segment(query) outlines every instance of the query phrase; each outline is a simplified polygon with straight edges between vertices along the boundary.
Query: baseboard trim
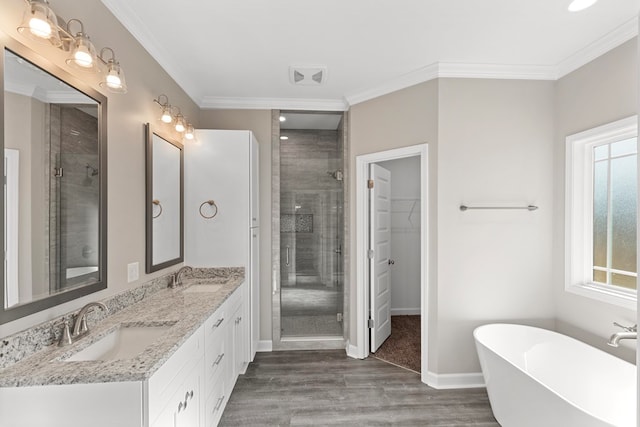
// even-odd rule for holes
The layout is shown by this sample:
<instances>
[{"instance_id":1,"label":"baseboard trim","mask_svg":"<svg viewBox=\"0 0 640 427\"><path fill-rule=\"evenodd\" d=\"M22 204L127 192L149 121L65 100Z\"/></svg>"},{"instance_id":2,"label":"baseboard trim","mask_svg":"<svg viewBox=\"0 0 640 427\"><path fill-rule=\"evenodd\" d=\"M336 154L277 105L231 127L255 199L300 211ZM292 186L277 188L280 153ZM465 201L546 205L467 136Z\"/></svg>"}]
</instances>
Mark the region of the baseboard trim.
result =
<instances>
[{"instance_id":1,"label":"baseboard trim","mask_svg":"<svg viewBox=\"0 0 640 427\"><path fill-rule=\"evenodd\" d=\"M347 356L356 359L362 359L359 354L359 350L357 346L351 345L349 341L347 341L346 344L345 348Z\"/></svg>"},{"instance_id":2,"label":"baseboard trim","mask_svg":"<svg viewBox=\"0 0 640 427\"><path fill-rule=\"evenodd\" d=\"M405 308L393 309L393 308L389 311L391 312L391 316L408 315L420 315L421 313L421 309L419 308Z\"/></svg>"},{"instance_id":3,"label":"baseboard trim","mask_svg":"<svg viewBox=\"0 0 640 427\"><path fill-rule=\"evenodd\" d=\"M449 374L438 374L431 372L427 372L426 377L427 385L437 389L475 388L485 387L485 382L482 373L471 373Z\"/></svg>"},{"instance_id":4,"label":"baseboard trim","mask_svg":"<svg viewBox=\"0 0 640 427\"><path fill-rule=\"evenodd\" d=\"M257 345L256 352L272 352L273 350L273 345L271 340L260 340Z\"/></svg>"}]
</instances>

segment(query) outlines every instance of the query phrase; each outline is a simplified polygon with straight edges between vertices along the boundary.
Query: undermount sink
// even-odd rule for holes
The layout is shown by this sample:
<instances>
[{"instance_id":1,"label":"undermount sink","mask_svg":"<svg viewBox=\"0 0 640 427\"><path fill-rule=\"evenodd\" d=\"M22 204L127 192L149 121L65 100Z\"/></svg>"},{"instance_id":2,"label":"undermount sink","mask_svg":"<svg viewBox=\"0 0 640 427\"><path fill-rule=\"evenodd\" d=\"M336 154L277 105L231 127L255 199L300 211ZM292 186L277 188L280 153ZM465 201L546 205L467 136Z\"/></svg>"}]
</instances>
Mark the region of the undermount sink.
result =
<instances>
[{"instance_id":1,"label":"undermount sink","mask_svg":"<svg viewBox=\"0 0 640 427\"><path fill-rule=\"evenodd\" d=\"M190 286L183 291L186 293L194 293L211 292L215 292L219 290L223 285L221 284L195 284Z\"/></svg>"},{"instance_id":2,"label":"undermount sink","mask_svg":"<svg viewBox=\"0 0 640 427\"><path fill-rule=\"evenodd\" d=\"M130 359L135 357L141 353L150 345L165 334L166 332L175 322L159 325L121 325L114 330L95 342L64 360L69 362L78 361L107 361L123 359Z\"/></svg>"}]
</instances>

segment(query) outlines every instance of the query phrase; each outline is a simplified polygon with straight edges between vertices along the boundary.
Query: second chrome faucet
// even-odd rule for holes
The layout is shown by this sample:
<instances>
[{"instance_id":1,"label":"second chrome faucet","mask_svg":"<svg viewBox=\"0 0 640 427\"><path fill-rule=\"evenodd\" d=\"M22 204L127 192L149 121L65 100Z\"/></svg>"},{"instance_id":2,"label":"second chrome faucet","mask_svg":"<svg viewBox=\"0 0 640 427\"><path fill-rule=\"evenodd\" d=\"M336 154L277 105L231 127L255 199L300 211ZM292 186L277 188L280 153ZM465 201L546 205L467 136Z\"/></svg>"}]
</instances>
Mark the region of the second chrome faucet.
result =
<instances>
[{"instance_id":1,"label":"second chrome faucet","mask_svg":"<svg viewBox=\"0 0 640 427\"><path fill-rule=\"evenodd\" d=\"M95 307L101 308L106 313L108 313L108 308L103 302L90 302L80 309L78 313L76 314L73 329L71 332L68 321L65 320L62 335L59 342L60 347L71 344L76 340L88 334L89 332L86 317L90 310Z\"/></svg>"}]
</instances>

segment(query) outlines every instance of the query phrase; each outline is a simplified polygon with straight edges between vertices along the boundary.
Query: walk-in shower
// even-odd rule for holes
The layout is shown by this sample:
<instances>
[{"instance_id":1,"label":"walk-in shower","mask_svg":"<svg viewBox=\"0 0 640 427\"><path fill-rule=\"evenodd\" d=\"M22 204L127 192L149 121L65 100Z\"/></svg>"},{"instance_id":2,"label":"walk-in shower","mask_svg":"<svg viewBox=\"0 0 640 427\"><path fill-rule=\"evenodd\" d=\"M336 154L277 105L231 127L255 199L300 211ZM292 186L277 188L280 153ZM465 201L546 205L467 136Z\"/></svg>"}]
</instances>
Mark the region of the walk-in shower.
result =
<instances>
[{"instance_id":1,"label":"walk-in shower","mask_svg":"<svg viewBox=\"0 0 640 427\"><path fill-rule=\"evenodd\" d=\"M274 343L302 341L311 338L316 341L343 339L343 284L344 188L344 145L342 113L319 113L281 112L279 145L277 163L279 167L278 192L272 196L279 200L279 249L279 283L274 294L274 314L279 316L274 321Z\"/></svg>"}]
</instances>

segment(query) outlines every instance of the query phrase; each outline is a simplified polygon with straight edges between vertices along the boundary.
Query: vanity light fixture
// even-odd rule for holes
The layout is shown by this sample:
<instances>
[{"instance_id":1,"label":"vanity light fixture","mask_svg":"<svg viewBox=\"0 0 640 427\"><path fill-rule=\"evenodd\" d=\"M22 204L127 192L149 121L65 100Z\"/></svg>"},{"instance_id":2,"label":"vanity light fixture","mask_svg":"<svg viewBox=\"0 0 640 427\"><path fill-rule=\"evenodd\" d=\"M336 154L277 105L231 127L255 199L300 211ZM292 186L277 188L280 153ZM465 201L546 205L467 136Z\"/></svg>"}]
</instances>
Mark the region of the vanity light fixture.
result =
<instances>
[{"instance_id":1,"label":"vanity light fixture","mask_svg":"<svg viewBox=\"0 0 640 427\"><path fill-rule=\"evenodd\" d=\"M112 92L119 93L126 93L127 89L124 78L124 73L120 65L115 59L115 54L112 48L103 48L99 56L89 37L85 32L83 23L78 19L72 18L65 24L64 20L58 18L50 6L48 0L25 0L26 6L22 21L16 30L22 35L30 39L49 44L70 53L65 62L71 67L82 71L99 72L104 68L106 75L100 83L101 86ZM81 27L75 34L71 32L71 24L77 24ZM111 55L110 59L104 59L103 55L105 51L109 51Z\"/></svg>"},{"instance_id":2,"label":"vanity light fixture","mask_svg":"<svg viewBox=\"0 0 640 427\"><path fill-rule=\"evenodd\" d=\"M107 70L103 79L100 83L100 87L105 87L110 91L116 93L126 93L127 89L124 74L118 61L116 61L114 52L110 47L106 47L101 50L99 57L99 59L107 64ZM111 53L111 57L109 60L105 60L103 55L107 51Z\"/></svg>"},{"instance_id":3,"label":"vanity light fixture","mask_svg":"<svg viewBox=\"0 0 640 427\"><path fill-rule=\"evenodd\" d=\"M66 63L74 68L83 71L96 72L100 71L97 67L97 55L96 50L88 35L84 31L84 24L79 20L74 18L67 22L67 29L69 33L71 33L70 29L71 23L75 22L80 25L80 31L74 36L70 46L70 52L69 56L66 60Z\"/></svg>"},{"instance_id":4,"label":"vanity light fixture","mask_svg":"<svg viewBox=\"0 0 640 427\"><path fill-rule=\"evenodd\" d=\"M570 4L568 8L569 11L574 12L580 11L585 9L591 6L597 2L597 0L573 0Z\"/></svg>"},{"instance_id":5,"label":"vanity light fixture","mask_svg":"<svg viewBox=\"0 0 640 427\"><path fill-rule=\"evenodd\" d=\"M174 128L177 132L182 133L185 139L192 140L195 138L195 130L193 126L181 112L179 107L170 105L167 95L162 94L152 101L161 106L161 111L160 120L165 123L169 124L175 122ZM174 115L172 110L177 110L177 113Z\"/></svg>"},{"instance_id":6,"label":"vanity light fixture","mask_svg":"<svg viewBox=\"0 0 640 427\"><path fill-rule=\"evenodd\" d=\"M176 131L181 133L185 131L185 125L184 116L179 112L176 116L176 120L175 129Z\"/></svg>"},{"instance_id":7,"label":"vanity light fixture","mask_svg":"<svg viewBox=\"0 0 640 427\"><path fill-rule=\"evenodd\" d=\"M194 128L192 124L188 124L185 131L184 136L187 140L193 140L195 137L194 131L195 132Z\"/></svg>"},{"instance_id":8,"label":"vanity light fixture","mask_svg":"<svg viewBox=\"0 0 640 427\"><path fill-rule=\"evenodd\" d=\"M58 28L58 23L56 15L50 7L47 0L32 0L28 2L28 7L25 9L22 22L17 29L20 34L32 40L47 42L56 47L60 47L62 44Z\"/></svg>"}]
</instances>

